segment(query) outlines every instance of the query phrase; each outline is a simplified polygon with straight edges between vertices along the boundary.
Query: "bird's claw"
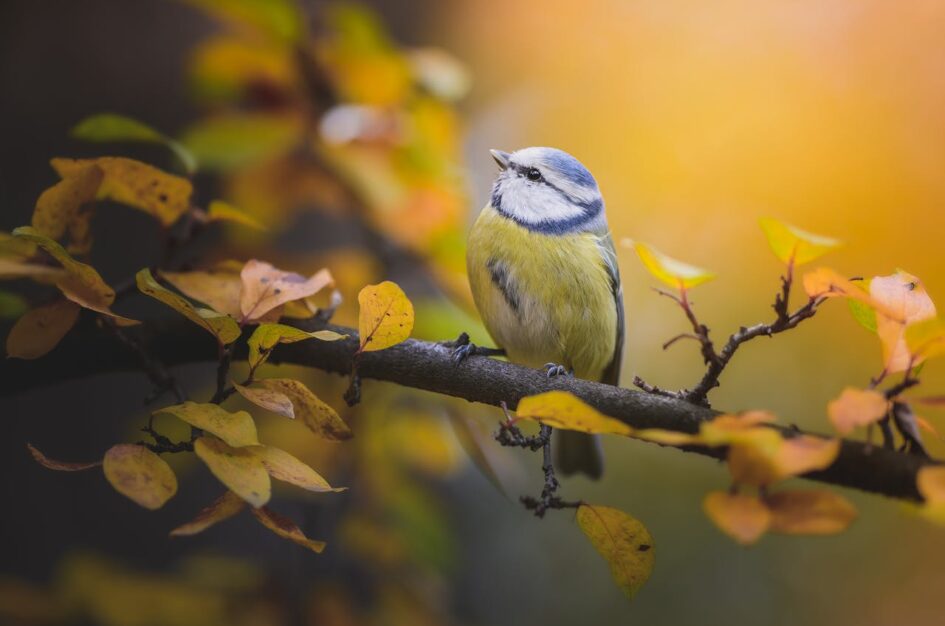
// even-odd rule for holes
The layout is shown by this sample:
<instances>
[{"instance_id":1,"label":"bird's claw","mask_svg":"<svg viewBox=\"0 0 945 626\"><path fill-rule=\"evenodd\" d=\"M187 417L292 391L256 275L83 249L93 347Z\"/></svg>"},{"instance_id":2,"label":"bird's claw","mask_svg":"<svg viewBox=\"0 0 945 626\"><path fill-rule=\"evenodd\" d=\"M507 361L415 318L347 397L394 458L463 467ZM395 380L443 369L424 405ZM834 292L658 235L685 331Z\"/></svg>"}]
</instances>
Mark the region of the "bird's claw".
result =
<instances>
[{"instance_id":1,"label":"bird's claw","mask_svg":"<svg viewBox=\"0 0 945 626\"><path fill-rule=\"evenodd\" d=\"M562 365L554 363L547 363L543 366L546 371L547 378L552 378L560 376L567 376L571 373Z\"/></svg>"}]
</instances>

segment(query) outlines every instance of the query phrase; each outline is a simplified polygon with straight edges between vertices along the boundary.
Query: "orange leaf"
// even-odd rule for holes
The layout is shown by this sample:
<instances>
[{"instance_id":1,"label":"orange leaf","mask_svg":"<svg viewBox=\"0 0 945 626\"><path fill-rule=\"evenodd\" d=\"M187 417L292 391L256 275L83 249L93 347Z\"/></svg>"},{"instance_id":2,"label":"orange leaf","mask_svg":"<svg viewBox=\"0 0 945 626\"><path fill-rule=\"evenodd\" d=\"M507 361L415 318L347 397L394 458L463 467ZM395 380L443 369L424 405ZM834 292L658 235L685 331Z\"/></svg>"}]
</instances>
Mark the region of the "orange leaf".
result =
<instances>
[{"instance_id":1,"label":"orange leaf","mask_svg":"<svg viewBox=\"0 0 945 626\"><path fill-rule=\"evenodd\" d=\"M945 504L945 466L941 465L927 465L919 470L917 476L917 487L920 493L928 504Z\"/></svg>"},{"instance_id":2,"label":"orange leaf","mask_svg":"<svg viewBox=\"0 0 945 626\"><path fill-rule=\"evenodd\" d=\"M240 297L240 311L245 321L257 320L273 309L288 302L305 298L316 293L325 287L333 284L333 279L327 269L321 270L307 279L298 274L282 271L267 263L255 260L249 260L241 272L242 289Z\"/></svg>"},{"instance_id":3,"label":"orange leaf","mask_svg":"<svg viewBox=\"0 0 945 626\"><path fill-rule=\"evenodd\" d=\"M828 403L828 415L835 429L842 435L847 435L859 426L864 426L878 421L885 415L888 409L888 402L882 394L872 390L864 390L847 387L838 398Z\"/></svg>"},{"instance_id":4,"label":"orange leaf","mask_svg":"<svg viewBox=\"0 0 945 626\"><path fill-rule=\"evenodd\" d=\"M857 516L856 508L847 500L841 496L829 491L784 491L772 494L765 500L772 514L770 531L787 534L833 534L841 532L847 528Z\"/></svg>"},{"instance_id":5,"label":"orange leaf","mask_svg":"<svg viewBox=\"0 0 945 626\"><path fill-rule=\"evenodd\" d=\"M290 519L273 511L267 507L263 507L256 509L252 509L253 514L257 520L273 532L283 538L287 539L316 553L321 553L326 546L325 542L309 539L295 523Z\"/></svg>"},{"instance_id":6,"label":"orange leaf","mask_svg":"<svg viewBox=\"0 0 945 626\"><path fill-rule=\"evenodd\" d=\"M39 464L48 469L59 471L80 471L90 469L101 465L102 461L88 462L68 462L52 459L48 457L32 445L27 443L27 448L32 456Z\"/></svg>"},{"instance_id":7,"label":"orange leaf","mask_svg":"<svg viewBox=\"0 0 945 626\"><path fill-rule=\"evenodd\" d=\"M772 519L771 512L757 497L718 491L714 491L707 494L703 502L703 507L706 514L717 527L743 545L749 545L754 543L769 529Z\"/></svg>"},{"instance_id":8,"label":"orange leaf","mask_svg":"<svg viewBox=\"0 0 945 626\"><path fill-rule=\"evenodd\" d=\"M906 340L906 327L914 323L935 318L936 308L921 282L913 275L898 270L895 275L873 278L870 283L870 295L874 301L881 303L890 313L877 315L877 333L881 342L886 373L893 373L903 371L921 361L921 355L914 359L909 350Z\"/></svg>"},{"instance_id":9,"label":"orange leaf","mask_svg":"<svg viewBox=\"0 0 945 626\"><path fill-rule=\"evenodd\" d=\"M235 515L244 509L246 505L245 501L231 491L226 491L222 496L200 511L194 519L174 529L169 533L172 537L196 535L210 527Z\"/></svg>"}]
</instances>

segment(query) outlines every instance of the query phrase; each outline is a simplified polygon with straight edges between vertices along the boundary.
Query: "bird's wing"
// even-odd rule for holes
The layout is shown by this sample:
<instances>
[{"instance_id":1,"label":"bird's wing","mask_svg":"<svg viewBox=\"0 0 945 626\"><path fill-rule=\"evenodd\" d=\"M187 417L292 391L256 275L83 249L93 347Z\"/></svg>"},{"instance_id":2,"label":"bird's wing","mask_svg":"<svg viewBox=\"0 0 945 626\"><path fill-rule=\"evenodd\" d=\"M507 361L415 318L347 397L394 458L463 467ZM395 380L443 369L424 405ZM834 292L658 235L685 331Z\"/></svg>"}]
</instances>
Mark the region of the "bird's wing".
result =
<instances>
[{"instance_id":1,"label":"bird's wing","mask_svg":"<svg viewBox=\"0 0 945 626\"><path fill-rule=\"evenodd\" d=\"M623 300L623 293L617 261L617 257L612 237L609 232L600 237L599 244L604 265L609 275L616 308L617 319L615 349L613 357L602 376L601 382L613 385L618 385L620 373L625 332L625 324Z\"/></svg>"}]
</instances>

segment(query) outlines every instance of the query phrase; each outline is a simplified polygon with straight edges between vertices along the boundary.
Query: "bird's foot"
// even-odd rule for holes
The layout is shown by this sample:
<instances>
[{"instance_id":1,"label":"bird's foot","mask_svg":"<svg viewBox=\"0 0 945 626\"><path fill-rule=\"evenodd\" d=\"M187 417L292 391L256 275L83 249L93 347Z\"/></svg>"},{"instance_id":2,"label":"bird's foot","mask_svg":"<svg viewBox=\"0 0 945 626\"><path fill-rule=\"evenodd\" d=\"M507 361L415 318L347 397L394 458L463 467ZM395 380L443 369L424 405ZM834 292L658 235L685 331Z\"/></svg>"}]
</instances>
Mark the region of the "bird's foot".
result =
<instances>
[{"instance_id":1,"label":"bird's foot","mask_svg":"<svg viewBox=\"0 0 945 626\"><path fill-rule=\"evenodd\" d=\"M547 378L552 378L562 376L573 376L573 370L571 371L567 370L563 365L548 362L543 366L546 371Z\"/></svg>"},{"instance_id":2,"label":"bird's foot","mask_svg":"<svg viewBox=\"0 0 945 626\"><path fill-rule=\"evenodd\" d=\"M451 348L451 359L457 366L471 356L505 356L505 350L498 348L491 348L478 346L470 341L469 335L463 331L455 341L447 342L443 342L445 347Z\"/></svg>"}]
</instances>

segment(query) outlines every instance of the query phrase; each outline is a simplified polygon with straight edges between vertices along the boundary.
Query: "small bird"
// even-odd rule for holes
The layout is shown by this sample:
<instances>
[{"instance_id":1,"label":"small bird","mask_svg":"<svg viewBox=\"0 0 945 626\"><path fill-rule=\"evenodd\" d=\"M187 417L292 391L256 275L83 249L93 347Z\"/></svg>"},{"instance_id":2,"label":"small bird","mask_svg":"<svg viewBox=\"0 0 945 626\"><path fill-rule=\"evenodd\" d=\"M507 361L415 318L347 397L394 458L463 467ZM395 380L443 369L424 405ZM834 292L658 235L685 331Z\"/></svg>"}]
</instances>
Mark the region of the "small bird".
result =
<instances>
[{"instance_id":1,"label":"small bird","mask_svg":"<svg viewBox=\"0 0 945 626\"><path fill-rule=\"evenodd\" d=\"M468 237L467 270L476 306L498 350L480 349L470 345L457 347L459 359L471 353L488 354L503 350L511 362L546 370L549 376L566 375L616 385L619 379L624 333L622 291L615 250L606 219L603 200L594 176L576 159L562 150L546 147L530 147L511 153L495 150L490 151L500 169L491 192L491 201L483 208ZM602 474L604 464L596 436L562 430L555 444L555 464L563 474L582 472L596 479Z\"/></svg>"}]
</instances>

